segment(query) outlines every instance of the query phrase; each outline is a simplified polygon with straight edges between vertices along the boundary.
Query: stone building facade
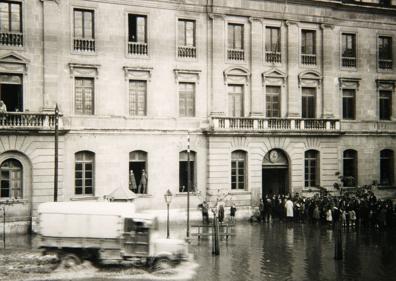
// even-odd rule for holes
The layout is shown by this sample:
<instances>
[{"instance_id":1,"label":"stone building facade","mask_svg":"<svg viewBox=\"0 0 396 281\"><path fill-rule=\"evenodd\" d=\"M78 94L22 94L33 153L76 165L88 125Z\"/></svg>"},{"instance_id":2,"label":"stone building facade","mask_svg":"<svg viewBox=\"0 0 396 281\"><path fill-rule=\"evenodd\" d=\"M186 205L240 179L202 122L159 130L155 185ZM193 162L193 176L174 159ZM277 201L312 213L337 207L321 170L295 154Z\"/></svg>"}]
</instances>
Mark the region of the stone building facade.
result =
<instances>
[{"instance_id":1,"label":"stone building facade","mask_svg":"<svg viewBox=\"0 0 396 281\"><path fill-rule=\"evenodd\" d=\"M138 194L138 206L147 209L162 209L166 207L163 196L168 188L175 194L171 208L185 210L187 177L187 140L189 134L192 187L192 205L196 206L204 196L213 201L221 193L242 207L254 206L262 195L272 193L309 193L323 187L332 191L337 172L346 177L345 185L354 187L376 182L382 187L393 190L395 169L394 160L396 128L396 62L396 1L331 1L175 0L1 0L0 5L0 73L1 99L5 101L7 112L1 114L0 125L1 200L17 197L26 203L10 208L15 217L31 217L39 203L53 200L55 103L59 108L59 200L85 200L102 198L119 187L128 187Z\"/></svg>"}]
</instances>

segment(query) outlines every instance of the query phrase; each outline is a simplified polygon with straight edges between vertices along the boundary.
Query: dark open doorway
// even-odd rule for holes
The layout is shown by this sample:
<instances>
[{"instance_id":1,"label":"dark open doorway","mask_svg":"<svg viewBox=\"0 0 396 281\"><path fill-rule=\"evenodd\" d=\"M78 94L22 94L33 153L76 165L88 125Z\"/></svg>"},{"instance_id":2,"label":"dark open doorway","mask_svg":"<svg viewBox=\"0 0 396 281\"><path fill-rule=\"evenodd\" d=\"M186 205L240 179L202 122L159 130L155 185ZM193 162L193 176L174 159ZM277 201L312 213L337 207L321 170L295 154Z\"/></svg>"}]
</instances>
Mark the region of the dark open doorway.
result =
<instances>
[{"instance_id":1,"label":"dark open doorway","mask_svg":"<svg viewBox=\"0 0 396 281\"><path fill-rule=\"evenodd\" d=\"M0 86L0 99L5 103L7 107L7 111L12 112L18 112L16 111L22 112L23 110L23 102L22 85L20 84L15 84L1 83Z\"/></svg>"},{"instance_id":2,"label":"dark open doorway","mask_svg":"<svg viewBox=\"0 0 396 281\"><path fill-rule=\"evenodd\" d=\"M264 197L267 194L284 194L288 193L288 169L286 168L277 168L263 167L262 172L262 193Z\"/></svg>"}]
</instances>

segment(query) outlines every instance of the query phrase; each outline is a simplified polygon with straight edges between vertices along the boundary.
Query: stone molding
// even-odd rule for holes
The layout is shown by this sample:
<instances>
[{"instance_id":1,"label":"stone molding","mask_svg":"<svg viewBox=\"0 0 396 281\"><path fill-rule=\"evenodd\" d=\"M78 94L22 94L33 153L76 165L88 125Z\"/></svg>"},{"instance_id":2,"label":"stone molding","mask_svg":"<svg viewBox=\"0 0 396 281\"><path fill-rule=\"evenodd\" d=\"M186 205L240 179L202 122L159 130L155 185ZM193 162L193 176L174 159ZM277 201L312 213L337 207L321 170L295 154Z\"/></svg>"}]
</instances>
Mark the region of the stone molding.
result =
<instances>
[{"instance_id":1,"label":"stone molding","mask_svg":"<svg viewBox=\"0 0 396 281\"><path fill-rule=\"evenodd\" d=\"M339 89L352 89L359 90L360 82L361 79L359 78L351 78L339 77Z\"/></svg>"},{"instance_id":2,"label":"stone molding","mask_svg":"<svg viewBox=\"0 0 396 281\"><path fill-rule=\"evenodd\" d=\"M322 77L320 73L314 70L308 70L301 72L298 76L298 87L313 87L320 88L321 86Z\"/></svg>"},{"instance_id":3,"label":"stone molding","mask_svg":"<svg viewBox=\"0 0 396 281\"><path fill-rule=\"evenodd\" d=\"M378 90L385 90L394 91L396 86L396 80L386 79L376 79L376 86Z\"/></svg>"},{"instance_id":4,"label":"stone molding","mask_svg":"<svg viewBox=\"0 0 396 281\"><path fill-rule=\"evenodd\" d=\"M69 63L70 75L71 78L73 78L77 76L94 77L97 79L98 79L100 65L96 64L89 64L73 63Z\"/></svg>"},{"instance_id":5,"label":"stone molding","mask_svg":"<svg viewBox=\"0 0 396 281\"><path fill-rule=\"evenodd\" d=\"M232 66L223 71L224 80L224 84L226 85L230 83L237 83L242 84L249 85L249 81L251 76L251 74L247 68L241 66L237 66L237 67Z\"/></svg>"},{"instance_id":6,"label":"stone molding","mask_svg":"<svg viewBox=\"0 0 396 281\"><path fill-rule=\"evenodd\" d=\"M270 70L262 73L262 84L263 86L268 85L277 85L285 87L286 86L287 74L276 68L274 68Z\"/></svg>"},{"instance_id":7,"label":"stone molding","mask_svg":"<svg viewBox=\"0 0 396 281\"><path fill-rule=\"evenodd\" d=\"M7 73L11 73L27 75L27 66L30 62L29 60L18 54L14 52L10 52L10 53L4 55L0 57L0 72Z\"/></svg>"},{"instance_id":8,"label":"stone molding","mask_svg":"<svg viewBox=\"0 0 396 281\"><path fill-rule=\"evenodd\" d=\"M174 69L175 78L175 82L177 83L181 81L184 82L190 82L199 84L201 70L180 69Z\"/></svg>"},{"instance_id":9,"label":"stone molding","mask_svg":"<svg viewBox=\"0 0 396 281\"><path fill-rule=\"evenodd\" d=\"M144 80L151 81L153 67L132 67L124 66L123 68L125 76L125 79L126 81L131 80Z\"/></svg>"}]
</instances>

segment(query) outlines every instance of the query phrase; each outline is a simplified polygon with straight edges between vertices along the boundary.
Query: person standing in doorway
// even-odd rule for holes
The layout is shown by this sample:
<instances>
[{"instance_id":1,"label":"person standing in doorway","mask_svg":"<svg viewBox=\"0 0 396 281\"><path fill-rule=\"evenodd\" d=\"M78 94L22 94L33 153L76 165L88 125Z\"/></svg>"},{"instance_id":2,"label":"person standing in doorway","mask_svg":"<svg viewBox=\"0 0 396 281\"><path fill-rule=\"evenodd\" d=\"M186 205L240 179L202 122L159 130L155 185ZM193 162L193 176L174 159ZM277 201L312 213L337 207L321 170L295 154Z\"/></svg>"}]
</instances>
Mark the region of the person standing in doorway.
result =
<instances>
[{"instance_id":1,"label":"person standing in doorway","mask_svg":"<svg viewBox=\"0 0 396 281\"><path fill-rule=\"evenodd\" d=\"M147 176L145 171L143 168L142 173L140 181L138 188L138 193L144 194L148 191L146 189L147 187Z\"/></svg>"},{"instance_id":2,"label":"person standing in doorway","mask_svg":"<svg viewBox=\"0 0 396 281\"><path fill-rule=\"evenodd\" d=\"M3 100L0 100L0 113L6 113L7 111L7 107Z\"/></svg>"}]
</instances>

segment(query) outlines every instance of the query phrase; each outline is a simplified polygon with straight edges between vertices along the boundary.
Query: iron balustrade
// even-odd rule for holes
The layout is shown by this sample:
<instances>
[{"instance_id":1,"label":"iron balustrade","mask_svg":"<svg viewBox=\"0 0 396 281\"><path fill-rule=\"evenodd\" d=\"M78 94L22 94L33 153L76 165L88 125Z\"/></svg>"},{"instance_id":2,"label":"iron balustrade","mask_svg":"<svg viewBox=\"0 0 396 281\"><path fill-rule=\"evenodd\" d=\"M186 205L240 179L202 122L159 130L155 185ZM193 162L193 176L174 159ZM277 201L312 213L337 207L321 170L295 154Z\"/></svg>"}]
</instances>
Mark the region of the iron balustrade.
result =
<instances>
[{"instance_id":1,"label":"iron balustrade","mask_svg":"<svg viewBox=\"0 0 396 281\"><path fill-rule=\"evenodd\" d=\"M9 46L13 46L22 47L23 45L23 33L17 32L0 32L0 45Z\"/></svg>"},{"instance_id":2,"label":"iron balustrade","mask_svg":"<svg viewBox=\"0 0 396 281\"><path fill-rule=\"evenodd\" d=\"M340 121L337 119L312 119L290 118L262 118L240 117L212 117L212 125L213 129L236 131L257 131L274 130L281 131L296 130L329 131L340 131Z\"/></svg>"},{"instance_id":3,"label":"iron balustrade","mask_svg":"<svg viewBox=\"0 0 396 281\"><path fill-rule=\"evenodd\" d=\"M10 112L6 113L0 113L0 129L14 128L19 129L17 128L32 129L46 129L55 127L55 113L44 113Z\"/></svg>"},{"instance_id":4,"label":"iron balustrade","mask_svg":"<svg viewBox=\"0 0 396 281\"><path fill-rule=\"evenodd\" d=\"M266 62L275 63L281 63L281 53L279 52L267 51L266 54Z\"/></svg>"},{"instance_id":5,"label":"iron balustrade","mask_svg":"<svg viewBox=\"0 0 396 281\"><path fill-rule=\"evenodd\" d=\"M316 59L316 55L314 54L302 54L301 57L302 64L307 65L316 65L317 63Z\"/></svg>"},{"instance_id":6,"label":"iron balustrade","mask_svg":"<svg viewBox=\"0 0 396 281\"><path fill-rule=\"evenodd\" d=\"M356 66L356 57L342 57L342 67L351 68L355 68Z\"/></svg>"},{"instance_id":7,"label":"iron balustrade","mask_svg":"<svg viewBox=\"0 0 396 281\"><path fill-rule=\"evenodd\" d=\"M75 51L88 52L95 52L95 39L78 38L74 38L74 49Z\"/></svg>"},{"instance_id":8,"label":"iron balustrade","mask_svg":"<svg viewBox=\"0 0 396 281\"><path fill-rule=\"evenodd\" d=\"M379 60L379 69L387 70L391 70L393 67L393 62L392 60L380 59Z\"/></svg>"},{"instance_id":9,"label":"iron balustrade","mask_svg":"<svg viewBox=\"0 0 396 281\"><path fill-rule=\"evenodd\" d=\"M128 53L133 55L137 55L144 56L148 55L148 45L147 43L137 42L128 42Z\"/></svg>"},{"instance_id":10,"label":"iron balustrade","mask_svg":"<svg viewBox=\"0 0 396 281\"><path fill-rule=\"evenodd\" d=\"M178 57L185 58L196 58L196 47L190 46L178 46Z\"/></svg>"},{"instance_id":11,"label":"iron balustrade","mask_svg":"<svg viewBox=\"0 0 396 281\"><path fill-rule=\"evenodd\" d=\"M244 52L244 50L242 49L228 49L227 52L227 58L230 60L236 60L240 61L245 59Z\"/></svg>"}]
</instances>

